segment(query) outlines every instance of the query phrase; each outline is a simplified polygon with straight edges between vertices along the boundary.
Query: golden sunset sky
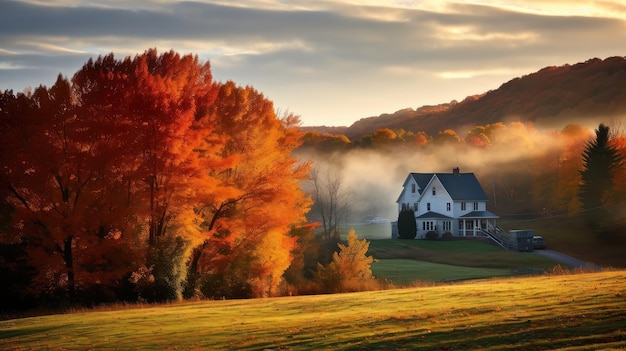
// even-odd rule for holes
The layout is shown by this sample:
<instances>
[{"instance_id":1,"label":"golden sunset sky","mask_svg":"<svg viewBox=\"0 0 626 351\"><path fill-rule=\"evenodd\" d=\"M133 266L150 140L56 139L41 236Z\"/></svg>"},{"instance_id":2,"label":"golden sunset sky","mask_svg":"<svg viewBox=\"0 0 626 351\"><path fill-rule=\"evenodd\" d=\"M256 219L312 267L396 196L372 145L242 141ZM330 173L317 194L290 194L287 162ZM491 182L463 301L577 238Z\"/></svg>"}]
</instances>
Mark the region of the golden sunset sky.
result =
<instances>
[{"instance_id":1,"label":"golden sunset sky","mask_svg":"<svg viewBox=\"0 0 626 351\"><path fill-rule=\"evenodd\" d=\"M119 58L140 53L150 48L197 54L202 61L210 61L215 81L232 80L241 85L251 85L274 102L275 108L300 115L304 125L349 125L359 119L404 109L449 102L497 88L504 82L546 67L583 62L589 59L626 55L626 6L623 1L546 1L542 0L482 1L282 0L246 0L242 1L88 0L77 1L63 0L0 0L0 90L9 89L19 92L26 88L52 84L59 73L71 77L89 58L114 52Z\"/></svg>"}]
</instances>

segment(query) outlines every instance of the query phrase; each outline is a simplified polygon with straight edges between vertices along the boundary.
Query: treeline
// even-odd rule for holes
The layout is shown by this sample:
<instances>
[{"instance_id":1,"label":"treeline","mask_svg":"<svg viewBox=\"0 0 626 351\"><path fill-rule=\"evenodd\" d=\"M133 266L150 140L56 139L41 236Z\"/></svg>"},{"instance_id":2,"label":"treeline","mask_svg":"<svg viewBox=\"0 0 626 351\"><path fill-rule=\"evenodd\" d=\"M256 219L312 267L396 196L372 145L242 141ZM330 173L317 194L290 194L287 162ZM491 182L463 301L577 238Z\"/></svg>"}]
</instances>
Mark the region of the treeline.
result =
<instances>
[{"instance_id":1,"label":"treeline","mask_svg":"<svg viewBox=\"0 0 626 351\"><path fill-rule=\"evenodd\" d=\"M580 120L584 118L587 123L600 123L599 117L609 118L623 116L626 111L626 91L622 83L626 78L626 57L595 58L571 65L545 67L539 71L510 80L496 89L480 94L469 96L462 100L436 105L402 109L393 113L364 118L347 127L327 129L333 132L340 131L352 139L357 138L384 127L394 130L421 130L433 135L451 126L465 127L508 120L513 116L523 123L531 122L539 126L551 126L560 124L564 120ZM327 127L315 127L315 129L323 130Z\"/></svg>"},{"instance_id":2,"label":"treeline","mask_svg":"<svg viewBox=\"0 0 626 351\"><path fill-rule=\"evenodd\" d=\"M382 173L395 173L392 177L403 180L409 172L450 172L453 166L460 166L463 171L475 173L490 199L489 208L503 217L525 219L578 214L589 209L583 209L580 197L581 173L584 169L583 156L585 149L595 136L592 129L574 124L568 125L560 130L537 130L532 123L513 122L509 123L498 122L474 127L462 135L450 128L431 135L421 131L396 130L382 128L353 140L342 134L307 132L303 138L303 144L297 151L315 160L329 160L338 166L384 159L386 163L380 167L371 167L369 172L372 178L381 179L390 178ZM610 170L611 185L602 197L603 206L612 207L615 221L626 216L621 209L626 201L626 172L623 165ZM621 157L626 157L626 138L620 122L612 122L609 143ZM392 189L392 197L398 195L400 184ZM361 202L381 200L363 198Z\"/></svg>"},{"instance_id":3,"label":"treeline","mask_svg":"<svg viewBox=\"0 0 626 351\"><path fill-rule=\"evenodd\" d=\"M274 296L291 292L306 281L305 273L316 269L319 245L305 216L312 202L300 185L308 176L310 165L293 157L291 152L302 142L296 115L277 116L271 101L251 87L240 87L232 82L213 82L209 62L201 64L196 56L150 50L133 58L116 59L113 54L89 61L69 80L60 76L52 87L41 86L30 92L14 94L11 90L0 93L0 203L2 215L0 225L0 268L5 287L0 298L4 309L71 303L92 304L121 301L160 301L194 297L206 298Z\"/></svg>"}]
</instances>

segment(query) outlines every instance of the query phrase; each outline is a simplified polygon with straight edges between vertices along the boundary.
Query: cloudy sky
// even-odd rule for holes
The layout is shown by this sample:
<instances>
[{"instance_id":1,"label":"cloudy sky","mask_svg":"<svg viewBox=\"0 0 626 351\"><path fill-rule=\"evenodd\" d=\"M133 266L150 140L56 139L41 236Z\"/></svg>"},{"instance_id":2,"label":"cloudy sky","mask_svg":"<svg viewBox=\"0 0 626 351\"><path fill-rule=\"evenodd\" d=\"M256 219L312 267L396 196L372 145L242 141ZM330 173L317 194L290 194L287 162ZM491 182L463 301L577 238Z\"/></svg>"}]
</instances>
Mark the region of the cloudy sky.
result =
<instances>
[{"instance_id":1,"label":"cloudy sky","mask_svg":"<svg viewBox=\"0 0 626 351\"><path fill-rule=\"evenodd\" d=\"M71 77L89 58L114 52L119 58L144 52L148 47L197 54L201 60L211 62L214 78L219 81L232 80L241 85L252 85L274 102L276 108L300 115L304 125L349 125L360 118L395 112L404 108L443 103L497 88L506 81L552 65L575 64L595 57L626 56L626 6L622 0L591 1L579 0L516 0L506 1L484 0L455 1L433 0L199 0L195 1L153 0L0 0L0 89L11 89L18 92L29 86L51 85L59 73Z\"/></svg>"}]
</instances>

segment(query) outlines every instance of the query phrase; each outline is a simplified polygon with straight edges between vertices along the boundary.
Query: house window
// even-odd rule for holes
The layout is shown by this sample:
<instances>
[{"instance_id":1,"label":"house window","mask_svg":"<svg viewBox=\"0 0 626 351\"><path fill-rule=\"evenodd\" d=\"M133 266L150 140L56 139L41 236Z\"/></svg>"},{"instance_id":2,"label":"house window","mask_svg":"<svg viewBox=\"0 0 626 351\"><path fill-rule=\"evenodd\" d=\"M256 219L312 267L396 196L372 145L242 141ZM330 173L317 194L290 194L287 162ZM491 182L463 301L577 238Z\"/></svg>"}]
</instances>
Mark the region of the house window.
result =
<instances>
[{"instance_id":1,"label":"house window","mask_svg":"<svg viewBox=\"0 0 626 351\"><path fill-rule=\"evenodd\" d=\"M473 207L473 208L476 212L478 209L478 202L474 202Z\"/></svg>"},{"instance_id":2,"label":"house window","mask_svg":"<svg viewBox=\"0 0 626 351\"><path fill-rule=\"evenodd\" d=\"M466 210L466 204L467 203L463 202L461 204L461 210L464 211Z\"/></svg>"},{"instance_id":3,"label":"house window","mask_svg":"<svg viewBox=\"0 0 626 351\"><path fill-rule=\"evenodd\" d=\"M447 211L451 211L451 203L448 202L446 205L446 209Z\"/></svg>"},{"instance_id":4,"label":"house window","mask_svg":"<svg viewBox=\"0 0 626 351\"><path fill-rule=\"evenodd\" d=\"M429 221L424 221L422 227L423 227L423 231L427 231L436 230L436 227L433 222Z\"/></svg>"},{"instance_id":5,"label":"house window","mask_svg":"<svg viewBox=\"0 0 626 351\"><path fill-rule=\"evenodd\" d=\"M445 231L449 231L447 232L451 231L451 221L444 221L443 224L443 230Z\"/></svg>"},{"instance_id":6,"label":"house window","mask_svg":"<svg viewBox=\"0 0 626 351\"><path fill-rule=\"evenodd\" d=\"M419 204L420 203L416 202L414 204L414 212L418 212L419 208Z\"/></svg>"},{"instance_id":7,"label":"house window","mask_svg":"<svg viewBox=\"0 0 626 351\"><path fill-rule=\"evenodd\" d=\"M411 185L412 193L415 193L416 191L416 185L414 184Z\"/></svg>"},{"instance_id":8,"label":"house window","mask_svg":"<svg viewBox=\"0 0 626 351\"><path fill-rule=\"evenodd\" d=\"M432 189L432 195L435 196L436 194L436 189L434 186Z\"/></svg>"},{"instance_id":9,"label":"house window","mask_svg":"<svg viewBox=\"0 0 626 351\"><path fill-rule=\"evenodd\" d=\"M429 203L427 203L427 211L430 211L431 209L431 204Z\"/></svg>"}]
</instances>

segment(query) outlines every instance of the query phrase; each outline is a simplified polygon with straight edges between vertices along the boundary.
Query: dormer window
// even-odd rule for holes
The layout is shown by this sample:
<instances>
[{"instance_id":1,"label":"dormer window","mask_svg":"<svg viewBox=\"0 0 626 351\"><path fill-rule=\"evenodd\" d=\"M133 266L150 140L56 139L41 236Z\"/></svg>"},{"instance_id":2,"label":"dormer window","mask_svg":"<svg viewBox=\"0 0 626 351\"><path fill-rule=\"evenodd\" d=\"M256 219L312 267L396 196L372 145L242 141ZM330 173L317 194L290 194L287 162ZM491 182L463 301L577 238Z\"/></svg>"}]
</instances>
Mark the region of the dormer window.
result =
<instances>
[{"instance_id":1,"label":"dormer window","mask_svg":"<svg viewBox=\"0 0 626 351\"><path fill-rule=\"evenodd\" d=\"M436 194L436 189L434 186L432 189L432 195L435 196Z\"/></svg>"},{"instance_id":2,"label":"dormer window","mask_svg":"<svg viewBox=\"0 0 626 351\"><path fill-rule=\"evenodd\" d=\"M412 193L415 193L416 191L416 186L417 185L413 184L412 183L411 188Z\"/></svg>"}]
</instances>

